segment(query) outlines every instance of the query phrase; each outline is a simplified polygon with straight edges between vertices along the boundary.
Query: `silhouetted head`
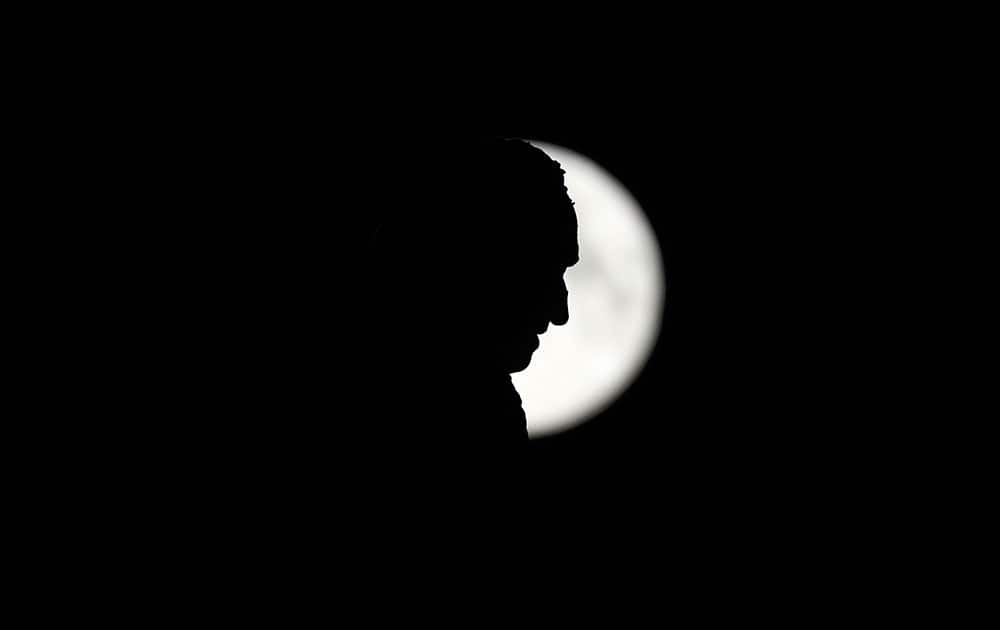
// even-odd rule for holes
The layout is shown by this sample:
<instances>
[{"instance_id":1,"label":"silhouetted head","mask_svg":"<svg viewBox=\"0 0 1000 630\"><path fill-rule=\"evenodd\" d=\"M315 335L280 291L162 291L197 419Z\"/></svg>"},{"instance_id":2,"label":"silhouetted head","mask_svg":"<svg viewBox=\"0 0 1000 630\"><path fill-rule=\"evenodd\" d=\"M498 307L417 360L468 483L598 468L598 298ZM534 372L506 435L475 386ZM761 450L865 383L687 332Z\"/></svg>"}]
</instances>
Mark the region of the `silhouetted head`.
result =
<instances>
[{"instance_id":1,"label":"silhouetted head","mask_svg":"<svg viewBox=\"0 0 1000 630\"><path fill-rule=\"evenodd\" d=\"M578 260L577 221L559 164L528 143L517 139L454 143L424 151L418 146L401 167L411 169L404 183L410 189L391 196L396 206L382 225L377 238L380 302L391 322L426 350L460 356L465 360L515 373L526 368L547 326L564 324L569 317L564 272Z\"/></svg>"}]
</instances>

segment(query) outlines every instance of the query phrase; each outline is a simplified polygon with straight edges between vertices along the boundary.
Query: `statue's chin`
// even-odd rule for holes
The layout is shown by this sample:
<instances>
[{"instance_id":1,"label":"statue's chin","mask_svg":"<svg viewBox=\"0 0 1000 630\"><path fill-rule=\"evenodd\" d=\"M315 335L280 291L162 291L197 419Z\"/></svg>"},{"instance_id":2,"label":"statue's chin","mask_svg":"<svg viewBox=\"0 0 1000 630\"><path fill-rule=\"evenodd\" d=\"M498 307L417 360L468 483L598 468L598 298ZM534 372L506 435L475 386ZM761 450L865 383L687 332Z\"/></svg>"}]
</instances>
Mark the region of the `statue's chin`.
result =
<instances>
[{"instance_id":1,"label":"statue's chin","mask_svg":"<svg viewBox=\"0 0 1000 630\"><path fill-rule=\"evenodd\" d=\"M516 373L524 370L529 366L535 347L524 347L517 350L508 356L505 367L508 373Z\"/></svg>"},{"instance_id":2,"label":"statue's chin","mask_svg":"<svg viewBox=\"0 0 1000 630\"><path fill-rule=\"evenodd\" d=\"M507 371L512 374L515 373L520 372L526 369L530 363L530 356L527 359L513 363L508 367Z\"/></svg>"}]
</instances>

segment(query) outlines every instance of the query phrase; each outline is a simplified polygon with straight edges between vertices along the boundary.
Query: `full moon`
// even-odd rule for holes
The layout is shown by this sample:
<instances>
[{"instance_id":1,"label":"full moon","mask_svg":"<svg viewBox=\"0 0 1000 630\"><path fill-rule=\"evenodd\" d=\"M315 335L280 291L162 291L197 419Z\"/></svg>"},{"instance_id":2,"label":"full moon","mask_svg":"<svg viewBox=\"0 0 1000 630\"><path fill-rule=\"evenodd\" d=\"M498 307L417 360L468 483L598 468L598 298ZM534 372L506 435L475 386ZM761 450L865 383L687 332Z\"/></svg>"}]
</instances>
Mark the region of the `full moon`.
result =
<instances>
[{"instance_id":1,"label":"full moon","mask_svg":"<svg viewBox=\"0 0 1000 630\"><path fill-rule=\"evenodd\" d=\"M644 212L629 191L603 168L585 156L558 145L529 141L563 166L569 197L574 201L579 227L580 261L566 272L570 320L563 326L549 326L528 368L511 376L522 400L531 439L562 432L587 420L604 410L628 388L643 368L659 334L665 287L662 259L656 236Z\"/></svg>"}]
</instances>

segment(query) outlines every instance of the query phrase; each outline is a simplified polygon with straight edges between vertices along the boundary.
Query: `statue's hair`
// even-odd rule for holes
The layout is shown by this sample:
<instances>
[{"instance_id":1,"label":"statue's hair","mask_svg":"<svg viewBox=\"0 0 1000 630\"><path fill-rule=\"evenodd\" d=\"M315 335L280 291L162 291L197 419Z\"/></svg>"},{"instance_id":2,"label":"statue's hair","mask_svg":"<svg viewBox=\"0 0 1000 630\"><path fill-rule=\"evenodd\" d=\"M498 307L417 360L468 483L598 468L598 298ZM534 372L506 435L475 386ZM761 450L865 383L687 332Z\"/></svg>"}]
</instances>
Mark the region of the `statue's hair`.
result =
<instances>
[{"instance_id":1,"label":"statue's hair","mask_svg":"<svg viewBox=\"0 0 1000 630\"><path fill-rule=\"evenodd\" d=\"M430 242L435 247L455 246L472 251L490 252L527 245L536 238L548 238L559 225L576 224L563 179L564 172L558 162L524 140L503 138L444 141L433 146L423 143L405 148L399 153L398 165L408 172L400 179L402 188L389 196L390 208L385 208L375 239L378 256L385 259L413 258L415 247L426 247Z\"/></svg>"}]
</instances>

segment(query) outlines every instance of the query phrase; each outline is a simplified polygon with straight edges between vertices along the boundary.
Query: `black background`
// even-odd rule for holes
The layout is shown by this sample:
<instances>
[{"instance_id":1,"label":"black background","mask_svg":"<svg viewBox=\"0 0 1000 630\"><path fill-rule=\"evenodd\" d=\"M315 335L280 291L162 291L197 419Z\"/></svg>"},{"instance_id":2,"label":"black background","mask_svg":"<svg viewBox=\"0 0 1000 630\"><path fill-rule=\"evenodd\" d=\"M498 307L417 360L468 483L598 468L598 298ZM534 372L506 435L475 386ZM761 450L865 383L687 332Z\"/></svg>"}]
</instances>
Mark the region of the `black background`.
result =
<instances>
[{"instance_id":1,"label":"black background","mask_svg":"<svg viewBox=\"0 0 1000 630\"><path fill-rule=\"evenodd\" d=\"M136 75L153 81L112 78L128 98L102 100L75 157L87 162L111 154L92 179L68 192L90 204L73 215L104 238L87 241L83 291L65 311L84 348L60 369L85 386L65 391L72 425L58 437L83 460L71 472L101 469L103 480L60 479L61 488L82 482L90 514L101 491L134 522L155 523L167 553L184 548L182 532L191 532L205 550L229 547L242 562L258 563L240 535L276 526L281 535L261 537L273 548L304 540L308 558L321 539L349 546L357 539L330 531L365 512L344 494L365 493L369 483L355 456L353 427L368 421L353 394L352 367L365 350L359 291L366 240L399 166L387 148L400 135L434 141L455 132L535 138L565 146L598 161L635 195L658 233L669 283L662 332L648 367L626 395L599 417L571 432L532 444L531 487L548 503L590 507L593 522L571 522L587 532L572 550L586 564L601 547L618 552L638 526L637 558L663 547L652 568L674 570L673 559L711 574L714 560L754 555L738 578L740 589L771 565L777 549L794 562L825 567L816 557L852 551L852 537L881 545L898 534L876 520L906 493L922 491L904 457L928 453L907 448L915 426L886 395L885 333L895 322L878 322L873 299L893 278L874 278L859 249L892 241L881 211L897 207L899 190L924 190L894 159L925 138L904 114L910 99L883 99L879 88L895 75L895 60L865 72L834 67L844 42L804 59L796 46L775 46L775 55L747 55L743 40L725 48L694 37L669 46L636 79L624 73L634 59L611 63L588 82L611 94L610 104L586 89L533 90L515 72L494 81L514 102L492 99L481 114L462 76L447 93L415 71L412 83L359 67L352 55L311 65L232 53L237 62L207 64L201 56L167 76L145 60ZM399 541L415 523L412 515L383 522L378 541ZM551 542L567 533L552 522L519 522ZM100 92L90 83L68 103ZM609 538L599 526L622 523ZM344 83L350 71L368 78Z\"/></svg>"},{"instance_id":2,"label":"black background","mask_svg":"<svg viewBox=\"0 0 1000 630\"><path fill-rule=\"evenodd\" d=\"M279 493L318 492L328 480L339 487L352 485L353 440L366 419L353 370L366 352L364 286L368 239L384 204L406 199L393 184L408 165L394 156L394 143L418 141L433 146L457 134L521 137L556 143L590 157L618 178L640 202L659 238L668 284L662 331L648 366L624 396L598 417L567 433L531 443L533 480L549 496L631 497L655 510L666 495L690 505L800 507L862 478L885 435L860 414L846 413L839 394L854 384L831 350L843 340L844 305L831 265L842 275L851 272L839 243L837 221L855 226L861 193L858 162L843 159L854 139L851 118L836 107L804 107L803 91L763 79L675 80L662 94L629 92L613 104L527 92L513 106L493 102L488 114L420 107L379 94L373 101L289 74L269 83L208 85L176 102L161 103L152 133L141 140L159 151L155 161L133 163L128 187L143 204L130 215L145 236L128 241L135 267L117 268L137 316L125 323L142 343L126 345L127 365L147 366L126 374L125 410L139 409L154 420L130 427L145 446L133 451L138 459L154 453L171 462L163 468L164 479L185 478L194 487L216 482L252 494L268 483Z\"/></svg>"},{"instance_id":3,"label":"black background","mask_svg":"<svg viewBox=\"0 0 1000 630\"><path fill-rule=\"evenodd\" d=\"M162 140L169 158L157 174L157 205L142 219L156 239L139 243L156 268L141 284L148 290L160 379L146 385L163 392L157 403L180 421L169 430L206 460L252 460L259 474L260 461L280 461L318 470L349 450L353 428L364 421L364 401L355 400L352 369L364 354L366 247L384 204L407 202L392 183L408 166L394 155L394 143L422 142L440 151L449 137L472 134L530 138L562 145L598 161L633 193L649 218L660 242L668 284L662 329L652 357L637 381L612 407L574 431L531 443L537 474L564 490L588 491L596 482L649 489L665 479L687 478L690 491L777 474L788 484L802 480L786 471L827 455L831 447L821 444L817 405L810 402L807 422L798 417L808 389L808 374L796 359L811 267L791 254L809 235L797 232L829 201L813 192L822 164L796 148L795 122L764 108L755 116L725 100L661 103L640 109L540 109L544 116L505 117L472 123L393 117L329 108L329 102L299 93L247 107L244 101L227 98L168 122Z\"/></svg>"}]
</instances>

